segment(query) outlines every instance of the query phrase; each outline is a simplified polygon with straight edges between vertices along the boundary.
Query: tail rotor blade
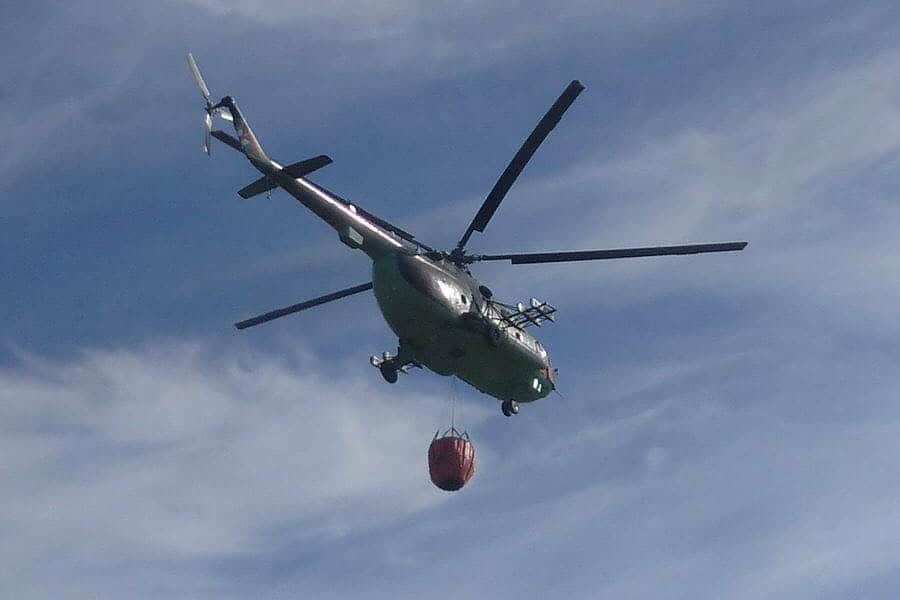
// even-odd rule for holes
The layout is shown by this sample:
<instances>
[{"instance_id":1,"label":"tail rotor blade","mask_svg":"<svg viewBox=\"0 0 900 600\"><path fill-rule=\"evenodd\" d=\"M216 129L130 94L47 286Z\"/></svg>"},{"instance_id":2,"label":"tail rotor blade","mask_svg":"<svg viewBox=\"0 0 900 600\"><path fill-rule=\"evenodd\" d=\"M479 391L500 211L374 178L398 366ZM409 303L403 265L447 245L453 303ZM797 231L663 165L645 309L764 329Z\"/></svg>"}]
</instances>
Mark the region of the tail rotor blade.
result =
<instances>
[{"instance_id":1,"label":"tail rotor blade","mask_svg":"<svg viewBox=\"0 0 900 600\"><path fill-rule=\"evenodd\" d=\"M202 95L209 105L210 94L209 90L191 53L188 53L187 58L192 75L200 90Z\"/></svg>"},{"instance_id":2,"label":"tail rotor blade","mask_svg":"<svg viewBox=\"0 0 900 600\"><path fill-rule=\"evenodd\" d=\"M218 116L228 122L233 122L233 117L230 111L225 107L221 107L215 111Z\"/></svg>"},{"instance_id":3,"label":"tail rotor blade","mask_svg":"<svg viewBox=\"0 0 900 600\"><path fill-rule=\"evenodd\" d=\"M192 75L205 101L204 129L203 140L203 150L209 157L210 153L210 138L212 126L212 115L210 111L212 105L210 101L210 93L208 87L203 79L192 53L188 53L187 58L188 64Z\"/></svg>"},{"instance_id":4,"label":"tail rotor blade","mask_svg":"<svg viewBox=\"0 0 900 600\"><path fill-rule=\"evenodd\" d=\"M210 139L212 123L212 119L209 113L206 113L204 121L204 129L203 148L208 157L210 154Z\"/></svg>"}]
</instances>

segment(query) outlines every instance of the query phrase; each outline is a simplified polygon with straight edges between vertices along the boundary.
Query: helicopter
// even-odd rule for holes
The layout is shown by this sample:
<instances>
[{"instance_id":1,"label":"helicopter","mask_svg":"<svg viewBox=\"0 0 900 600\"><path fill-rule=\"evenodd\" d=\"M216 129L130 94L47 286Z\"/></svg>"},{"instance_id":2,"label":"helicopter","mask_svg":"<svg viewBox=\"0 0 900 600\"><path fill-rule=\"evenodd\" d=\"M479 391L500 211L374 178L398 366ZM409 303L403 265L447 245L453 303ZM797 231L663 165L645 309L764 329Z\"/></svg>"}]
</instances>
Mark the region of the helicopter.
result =
<instances>
[{"instance_id":1,"label":"helicopter","mask_svg":"<svg viewBox=\"0 0 900 600\"><path fill-rule=\"evenodd\" d=\"M548 352L528 328L555 321L556 307L533 298L527 303L507 304L494 298L492 290L474 277L469 266L483 261L509 261L512 265L535 264L739 251L744 249L748 242L732 242L577 251L491 254L469 254L465 248L473 232L483 232L504 198L535 152L585 87L577 79L569 84L531 132L495 184L454 248L449 251L435 250L407 232L307 178L309 174L333 162L329 156L321 155L283 166L266 154L232 96L226 96L214 104L193 55L187 54L190 71L205 101L203 151L209 156L211 136L244 155L262 176L237 192L245 200L281 188L337 231L339 240L351 249L363 251L372 261L372 280L234 323L241 330L343 298L372 290L385 321L398 338L397 351L371 356L370 362L389 384L398 382L398 375L423 366L442 376L454 376L500 401L502 414L509 417L519 412L519 403L533 402L549 395L557 386L559 370L551 366ZM212 130L213 116L232 122L237 138L221 130Z\"/></svg>"}]
</instances>

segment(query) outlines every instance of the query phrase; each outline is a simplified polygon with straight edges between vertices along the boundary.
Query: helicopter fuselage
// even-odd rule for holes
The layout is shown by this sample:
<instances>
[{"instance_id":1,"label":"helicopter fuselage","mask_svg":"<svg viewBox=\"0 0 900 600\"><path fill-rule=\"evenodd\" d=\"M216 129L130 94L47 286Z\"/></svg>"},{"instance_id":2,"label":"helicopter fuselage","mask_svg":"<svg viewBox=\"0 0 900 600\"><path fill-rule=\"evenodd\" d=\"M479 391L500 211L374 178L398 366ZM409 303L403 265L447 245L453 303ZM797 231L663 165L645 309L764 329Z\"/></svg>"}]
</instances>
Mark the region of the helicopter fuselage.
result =
<instances>
[{"instance_id":1,"label":"helicopter fuselage","mask_svg":"<svg viewBox=\"0 0 900 600\"><path fill-rule=\"evenodd\" d=\"M363 252L373 261L372 281L268 312L234 324L239 330L372 289L385 321L399 338L397 357L386 352L369 360L389 383L396 383L399 372L406 372L408 366L424 366L441 375L456 376L485 393L502 401L501 410L506 417L518 413L518 402L530 402L547 396L556 387L556 370L551 368L546 349L524 328L551 320L556 308L532 298L530 305L509 306L492 300L492 293L473 278L467 266L480 261L508 261L515 265L742 251L748 242L733 242L593 250L471 255L464 250L473 232L484 232L501 202L536 150L584 88L577 79L571 82L533 129L493 187L455 247L451 252L438 252L416 239L413 235L351 203L304 177L332 161L325 154L284 166L268 157L230 95L215 104L191 54L187 55L189 66L206 104L204 148L208 155L211 135L244 155L263 176L238 191L245 199L281 187L322 220L335 229L344 245ZM238 138L211 129L213 115L232 121Z\"/></svg>"},{"instance_id":2,"label":"helicopter fuselage","mask_svg":"<svg viewBox=\"0 0 900 600\"><path fill-rule=\"evenodd\" d=\"M500 308L485 297L482 286L463 268L446 259L438 259L422 254L394 252L373 260L373 280L375 297L385 320L400 340L400 355L420 363L436 373L447 376L454 375L481 391L498 399L528 402L545 397L554 389L555 373L550 366L548 354L539 341L525 330L505 322Z\"/></svg>"},{"instance_id":3,"label":"helicopter fuselage","mask_svg":"<svg viewBox=\"0 0 900 600\"><path fill-rule=\"evenodd\" d=\"M530 402L547 396L555 387L555 372L550 366L547 352L536 338L503 318L502 308L493 303L470 273L443 255L439 258L421 253L418 248L372 221L372 217L332 192L304 178L292 176L266 155L232 99L227 97L222 101L231 113L243 151L257 169L289 193L337 231L342 242L350 248L361 250L373 260L373 289L380 309L387 323L399 338L398 360L402 364L420 364L441 375L456 376L483 392L503 401Z\"/></svg>"}]
</instances>

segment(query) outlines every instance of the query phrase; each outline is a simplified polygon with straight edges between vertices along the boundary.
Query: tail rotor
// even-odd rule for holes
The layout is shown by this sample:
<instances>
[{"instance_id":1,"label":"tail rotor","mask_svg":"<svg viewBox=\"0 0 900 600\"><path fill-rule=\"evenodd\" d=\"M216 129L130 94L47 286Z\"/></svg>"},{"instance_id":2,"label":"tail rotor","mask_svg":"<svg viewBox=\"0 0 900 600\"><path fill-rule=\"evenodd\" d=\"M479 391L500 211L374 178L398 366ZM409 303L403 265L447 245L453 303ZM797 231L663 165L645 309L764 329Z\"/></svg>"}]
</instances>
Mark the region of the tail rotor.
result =
<instances>
[{"instance_id":1,"label":"tail rotor","mask_svg":"<svg viewBox=\"0 0 900 600\"><path fill-rule=\"evenodd\" d=\"M189 67L192 75L205 101L205 109L203 143L203 150L209 157L210 153L210 138L212 127L212 119L213 115L217 115L228 121L233 121L232 116L226 107L214 107L210 99L210 92L202 76L192 53L188 53L187 58Z\"/></svg>"}]
</instances>

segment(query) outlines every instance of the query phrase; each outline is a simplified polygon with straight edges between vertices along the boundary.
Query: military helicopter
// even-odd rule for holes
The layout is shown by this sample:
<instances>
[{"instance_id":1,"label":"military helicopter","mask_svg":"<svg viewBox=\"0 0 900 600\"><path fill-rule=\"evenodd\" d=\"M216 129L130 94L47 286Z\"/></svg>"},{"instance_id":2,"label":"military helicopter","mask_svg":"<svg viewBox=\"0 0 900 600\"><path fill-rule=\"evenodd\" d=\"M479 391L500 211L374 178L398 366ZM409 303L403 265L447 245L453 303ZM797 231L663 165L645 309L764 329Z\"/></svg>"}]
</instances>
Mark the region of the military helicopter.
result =
<instances>
[{"instance_id":1,"label":"military helicopter","mask_svg":"<svg viewBox=\"0 0 900 600\"><path fill-rule=\"evenodd\" d=\"M339 240L351 249L363 251L373 262L371 281L278 309L235 323L237 329L244 329L372 289L382 315L399 340L396 354L385 352L369 359L386 381L393 384L412 367L425 367L440 375L455 376L500 401L502 413L508 417L519 413L519 403L540 400L556 389L558 370L552 367L547 350L527 329L554 320L556 307L533 298L527 303L506 304L495 299L491 290L471 275L470 264L486 261L508 261L514 265L742 251L748 242L736 242L557 252L489 254L468 254L465 247L474 231L484 232L491 218L536 150L585 87L577 80L569 84L532 131L513 158L452 251L439 251L425 244L406 231L378 217L308 179L307 175L333 162L325 154L283 166L267 155L232 97L227 95L214 104L192 54L188 54L188 64L205 102L203 150L210 155L210 136L243 154L262 176L237 192L243 198L252 198L280 187L338 232ZM212 130L213 116L232 122L238 138L220 130Z\"/></svg>"}]
</instances>

